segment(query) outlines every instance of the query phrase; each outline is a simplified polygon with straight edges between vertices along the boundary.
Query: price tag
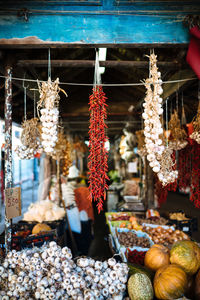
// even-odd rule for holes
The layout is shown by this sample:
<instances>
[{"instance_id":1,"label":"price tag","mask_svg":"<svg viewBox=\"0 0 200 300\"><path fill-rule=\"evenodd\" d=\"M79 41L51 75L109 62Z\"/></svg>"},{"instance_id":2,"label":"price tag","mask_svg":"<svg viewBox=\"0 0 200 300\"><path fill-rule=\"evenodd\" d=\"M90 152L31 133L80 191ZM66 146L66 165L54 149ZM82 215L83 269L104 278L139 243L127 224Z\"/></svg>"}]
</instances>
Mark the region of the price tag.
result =
<instances>
[{"instance_id":1,"label":"price tag","mask_svg":"<svg viewBox=\"0 0 200 300\"><path fill-rule=\"evenodd\" d=\"M21 216L21 189L20 187L16 187L14 188L10 188L5 190L5 195L6 211L6 215L8 219L11 219L15 217Z\"/></svg>"},{"instance_id":2,"label":"price tag","mask_svg":"<svg viewBox=\"0 0 200 300\"><path fill-rule=\"evenodd\" d=\"M135 162L129 162L128 165L128 172L131 173L137 173L137 161L133 161Z\"/></svg>"},{"instance_id":3,"label":"price tag","mask_svg":"<svg viewBox=\"0 0 200 300\"><path fill-rule=\"evenodd\" d=\"M189 227L183 227L183 229L181 229L185 232L188 232L189 231Z\"/></svg>"}]
</instances>

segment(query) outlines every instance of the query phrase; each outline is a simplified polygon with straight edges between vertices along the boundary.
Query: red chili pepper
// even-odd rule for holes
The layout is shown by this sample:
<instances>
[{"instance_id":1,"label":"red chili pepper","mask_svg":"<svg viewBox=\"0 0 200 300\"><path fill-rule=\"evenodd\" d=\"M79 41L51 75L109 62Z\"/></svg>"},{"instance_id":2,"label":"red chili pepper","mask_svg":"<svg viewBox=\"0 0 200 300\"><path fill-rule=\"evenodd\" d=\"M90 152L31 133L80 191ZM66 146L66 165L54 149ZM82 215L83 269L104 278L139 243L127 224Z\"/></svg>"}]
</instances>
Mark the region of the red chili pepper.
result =
<instances>
[{"instance_id":1,"label":"red chili pepper","mask_svg":"<svg viewBox=\"0 0 200 300\"><path fill-rule=\"evenodd\" d=\"M107 152L105 148L105 143L108 139L105 132L105 128L107 128L105 121L107 119L107 115L106 108L107 104L105 102L107 98L106 98L101 86L97 86L93 89L93 93L89 99L90 124L89 137L89 149L90 153L88 158L89 180L89 188L90 194L89 199L97 202L98 213L103 209L103 202L106 198L106 191L108 188L108 186L105 181L109 179L106 173L108 171L107 160Z\"/></svg>"}]
</instances>

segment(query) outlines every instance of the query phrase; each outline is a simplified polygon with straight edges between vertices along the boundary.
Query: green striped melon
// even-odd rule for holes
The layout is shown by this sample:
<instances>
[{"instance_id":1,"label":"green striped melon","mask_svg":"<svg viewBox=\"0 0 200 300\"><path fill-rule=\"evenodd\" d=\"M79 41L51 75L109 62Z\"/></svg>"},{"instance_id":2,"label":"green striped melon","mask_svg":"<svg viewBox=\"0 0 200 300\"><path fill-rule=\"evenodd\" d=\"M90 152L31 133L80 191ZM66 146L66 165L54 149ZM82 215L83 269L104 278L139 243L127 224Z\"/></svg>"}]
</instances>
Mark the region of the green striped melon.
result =
<instances>
[{"instance_id":1,"label":"green striped melon","mask_svg":"<svg viewBox=\"0 0 200 300\"><path fill-rule=\"evenodd\" d=\"M128 293L131 300L152 300L153 298L153 289L151 281L147 275L143 273L139 272L130 276L130 277L128 281Z\"/></svg>"}]
</instances>

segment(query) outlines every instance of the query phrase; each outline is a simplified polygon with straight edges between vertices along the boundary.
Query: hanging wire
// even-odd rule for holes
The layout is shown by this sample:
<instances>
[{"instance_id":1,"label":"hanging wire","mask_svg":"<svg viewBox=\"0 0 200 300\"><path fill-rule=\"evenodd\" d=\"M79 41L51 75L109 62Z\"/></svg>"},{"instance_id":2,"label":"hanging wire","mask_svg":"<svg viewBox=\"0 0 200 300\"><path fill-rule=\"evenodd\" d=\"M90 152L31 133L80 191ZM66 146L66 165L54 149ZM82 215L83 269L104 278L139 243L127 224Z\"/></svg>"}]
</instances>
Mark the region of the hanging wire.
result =
<instances>
[{"instance_id":1,"label":"hanging wire","mask_svg":"<svg viewBox=\"0 0 200 300\"><path fill-rule=\"evenodd\" d=\"M166 143L168 148L168 97L166 100L166 134L167 132L166 138Z\"/></svg>"},{"instance_id":2,"label":"hanging wire","mask_svg":"<svg viewBox=\"0 0 200 300\"><path fill-rule=\"evenodd\" d=\"M176 90L176 105L177 115L178 113L178 90Z\"/></svg>"},{"instance_id":3,"label":"hanging wire","mask_svg":"<svg viewBox=\"0 0 200 300\"><path fill-rule=\"evenodd\" d=\"M50 48L48 48L48 79L51 79L51 57Z\"/></svg>"},{"instance_id":4,"label":"hanging wire","mask_svg":"<svg viewBox=\"0 0 200 300\"><path fill-rule=\"evenodd\" d=\"M26 122L27 118L26 105L26 98L27 88L24 84L24 80L23 82L24 94L24 119Z\"/></svg>"},{"instance_id":5,"label":"hanging wire","mask_svg":"<svg viewBox=\"0 0 200 300\"><path fill-rule=\"evenodd\" d=\"M34 91L34 119L36 116L36 102L35 93L35 89Z\"/></svg>"},{"instance_id":6,"label":"hanging wire","mask_svg":"<svg viewBox=\"0 0 200 300\"><path fill-rule=\"evenodd\" d=\"M124 84L116 83L103 83L100 85L109 87L130 86L144 86L144 85L143 81L142 83L122 83ZM93 86L93 83L81 83L63 82L59 82L60 85L64 85L79 86ZM186 79L176 80L164 81L161 83L165 84L170 83L184 82L198 79L196 78L184 78ZM43 82L47 82L43 80L41 80L27 79L15 77L12 77L12 80L22 81L31 82L36 82L34 83ZM0 78L9 78L6 76L0 75Z\"/></svg>"}]
</instances>

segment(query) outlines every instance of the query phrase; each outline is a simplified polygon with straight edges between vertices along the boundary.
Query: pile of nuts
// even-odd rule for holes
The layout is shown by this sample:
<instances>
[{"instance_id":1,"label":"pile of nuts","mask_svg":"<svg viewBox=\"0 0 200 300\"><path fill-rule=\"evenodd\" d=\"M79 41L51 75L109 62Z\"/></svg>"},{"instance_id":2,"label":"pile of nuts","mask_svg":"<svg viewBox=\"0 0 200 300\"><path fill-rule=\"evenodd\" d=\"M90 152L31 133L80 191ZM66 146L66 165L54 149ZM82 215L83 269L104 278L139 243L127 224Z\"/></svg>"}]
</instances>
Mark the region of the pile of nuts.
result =
<instances>
[{"instance_id":1,"label":"pile of nuts","mask_svg":"<svg viewBox=\"0 0 200 300\"><path fill-rule=\"evenodd\" d=\"M134 232L130 231L128 232L118 232L118 239L120 244L126 247L131 247L129 248L136 246L144 248L150 248L150 242L148 238L142 237L138 237Z\"/></svg>"},{"instance_id":2,"label":"pile of nuts","mask_svg":"<svg viewBox=\"0 0 200 300\"><path fill-rule=\"evenodd\" d=\"M8 253L4 261L0 266L0 299L7 300L11 299L16 300L18 299L23 300L44 299L48 300L52 299L57 300L73 299L82 300L109 299L123 299L124 291L126 290L126 286L128 275L128 266L124 263L117 263L114 258L110 258L106 261L102 262L89 258L78 258L76 264L72 257L71 250L66 247L62 248L53 241L48 245L44 245L40 248L35 247L18 252L15 249Z\"/></svg>"},{"instance_id":3,"label":"pile of nuts","mask_svg":"<svg viewBox=\"0 0 200 300\"><path fill-rule=\"evenodd\" d=\"M157 228L147 227L149 226L145 227L144 225L143 229L150 237L154 243L158 244L162 244L166 246L174 243L177 241L184 240L190 240L190 238L183 232L179 230L174 230L171 228L164 228L160 226L156 227Z\"/></svg>"},{"instance_id":4,"label":"pile of nuts","mask_svg":"<svg viewBox=\"0 0 200 300\"><path fill-rule=\"evenodd\" d=\"M143 223L150 224L165 225L168 223L168 220L162 217L153 219L147 219L137 218L138 223L142 225Z\"/></svg>"}]
</instances>

